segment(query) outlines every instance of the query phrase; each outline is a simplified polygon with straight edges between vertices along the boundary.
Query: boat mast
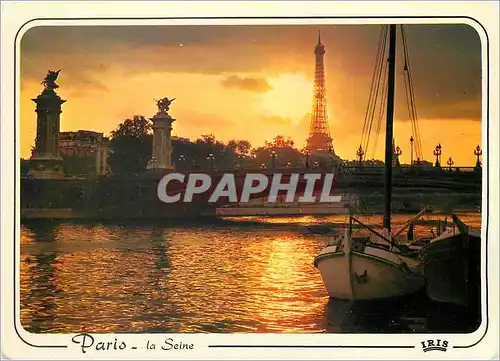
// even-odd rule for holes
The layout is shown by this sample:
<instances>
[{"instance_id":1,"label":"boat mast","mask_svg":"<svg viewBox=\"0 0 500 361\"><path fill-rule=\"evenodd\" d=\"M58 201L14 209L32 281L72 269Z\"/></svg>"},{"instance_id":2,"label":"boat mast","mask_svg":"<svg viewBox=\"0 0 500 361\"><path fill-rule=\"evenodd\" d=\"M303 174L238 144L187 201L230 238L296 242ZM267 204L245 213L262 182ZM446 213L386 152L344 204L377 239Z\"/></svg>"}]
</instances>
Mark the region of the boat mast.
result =
<instances>
[{"instance_id":1,"label":"boat mast","mask_svg":"<svg viewBox=\"0 0 500 361\"><path fill-rule=\"evenodd\" d=\"M385 163L385 204L383 224L390 234L391 228L391 213L392 169L392 165L393 151L392 147L393 131L394 105L395 89L395 77L396 43L396 25L391 23L390 27L389 40L388 77L387 100L386 122Z\"/></svg>"}]
</instances>

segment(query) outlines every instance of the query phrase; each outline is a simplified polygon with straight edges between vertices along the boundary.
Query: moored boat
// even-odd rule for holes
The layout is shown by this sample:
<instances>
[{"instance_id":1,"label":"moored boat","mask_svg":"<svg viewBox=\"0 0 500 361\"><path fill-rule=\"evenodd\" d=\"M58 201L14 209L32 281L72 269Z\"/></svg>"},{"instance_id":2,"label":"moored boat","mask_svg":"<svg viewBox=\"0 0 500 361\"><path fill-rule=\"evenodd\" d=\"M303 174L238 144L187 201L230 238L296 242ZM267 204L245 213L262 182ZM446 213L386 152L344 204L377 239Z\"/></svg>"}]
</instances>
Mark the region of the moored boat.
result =
<instances>
[{"instance_id":1,"label":"moored boat","mask_svg":"<svg viewBox=\"0 0 500 361\"><path fill-rule=\"evenodd\" d=\"M423 288L425 284L424 278L418 271L418 252L397 244L395 237L401 230L392 235L391 230L391 201L392 183L393 149L394 96L395 80L396 44L396 25L390 25L387 94L387 113L385 148L385 186L383 231L384 235L365 225L351 215L348 229L343 237L336 246L328 244L314 260L314 264L318 269L330 297L354 301L359 300L371 300L388 298L406 295L416 292ZM370 237L352 237L352 224L353 220L369 231ZM383 52L378 53L383 56Z\"/></svg>"},{"instance_id":2,"label":"moored boat","mask_svg":"<svg viewBox=\"0 0 500 361\"><path fill-rule=\"evenodd\" d=\"M429 242L422 250L421 256L423 260L422 268L426 281L426 291L431 300L448 303L452 303L463 306L479 307L480 303L481 280L480 273L481 236L478 231L469 229L456 215L452 215L453 224L446 227L443 232Z\"/></svg>"},{"instance_id":3,"label":"moored boat","mask_svg":"<svg viewBox=\"0 0 500 361\"><path fill-rule=\"evenodd\" d=\"M390 247L370 240L370 237L353 237L347 230L344 239L336 245L330 245L324 248L320 254L315 258L314 263L321 275L329 296L333 298L353 301L358 300L368 300L388 298L410 294L416 292L424 287L424 279L417 271L419 263L416 252L410 252L406 256L390 250Z\"/></svg>"}]
</instances>

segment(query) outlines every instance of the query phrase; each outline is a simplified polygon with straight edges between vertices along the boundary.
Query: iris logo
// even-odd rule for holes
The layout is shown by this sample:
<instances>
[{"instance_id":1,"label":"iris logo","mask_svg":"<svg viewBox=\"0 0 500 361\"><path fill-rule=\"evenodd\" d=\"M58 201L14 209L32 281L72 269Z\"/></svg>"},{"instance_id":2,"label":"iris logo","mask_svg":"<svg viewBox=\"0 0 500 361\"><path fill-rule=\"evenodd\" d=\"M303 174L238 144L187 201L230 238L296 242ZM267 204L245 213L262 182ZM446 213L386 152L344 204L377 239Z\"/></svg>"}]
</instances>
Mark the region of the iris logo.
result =
<instances>
[{"instance_id":1,"label":"iris logo","mask_svg":"<svg viewBox=\"0 0 500 361\"><path fill-rule=\"evenodd\" d=\"M448 345L448 341L437 339L435 340L429 340L423 341L421 342L423 351L425 352L432 351L441 351L446 352Z\"/></svg>"}]
</instances>

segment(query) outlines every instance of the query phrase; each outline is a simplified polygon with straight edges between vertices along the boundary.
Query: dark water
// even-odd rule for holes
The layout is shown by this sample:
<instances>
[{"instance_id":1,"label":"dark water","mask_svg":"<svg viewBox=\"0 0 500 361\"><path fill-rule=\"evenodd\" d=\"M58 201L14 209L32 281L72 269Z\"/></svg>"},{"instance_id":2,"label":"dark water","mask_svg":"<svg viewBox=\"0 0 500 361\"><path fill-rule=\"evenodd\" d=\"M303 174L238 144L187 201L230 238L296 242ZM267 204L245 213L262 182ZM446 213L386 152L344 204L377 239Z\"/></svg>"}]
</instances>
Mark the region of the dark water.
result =
<instances>
[{"instance_id":1,"label":"dark water","mask_svg":"<svg viewBox=\"0 0 500 361\"><path fill-rule=\"evenodd\" d=\"M431 302L423 294L395 301L358 304L329 300L318 272L313 265L313 259L326 243L326 236L311 233L306 226L328 222L345 223L346 217L332 217L301 217L257 219L257 225L240 221L230 222L204 222L177 224L164 222L132 224L100 223L54 223L40 222L25 224L21 226L21 323L30 332L156 333L231 332L313 333L318 332L468 332L468 316L460 309ZM460 217L472 226L480 227L480 214L471 214ZM393 224L402 224L408 216L395 216ZM380 222L380 217L374 217L364 222Z\"/></svg>"}]
</instances>

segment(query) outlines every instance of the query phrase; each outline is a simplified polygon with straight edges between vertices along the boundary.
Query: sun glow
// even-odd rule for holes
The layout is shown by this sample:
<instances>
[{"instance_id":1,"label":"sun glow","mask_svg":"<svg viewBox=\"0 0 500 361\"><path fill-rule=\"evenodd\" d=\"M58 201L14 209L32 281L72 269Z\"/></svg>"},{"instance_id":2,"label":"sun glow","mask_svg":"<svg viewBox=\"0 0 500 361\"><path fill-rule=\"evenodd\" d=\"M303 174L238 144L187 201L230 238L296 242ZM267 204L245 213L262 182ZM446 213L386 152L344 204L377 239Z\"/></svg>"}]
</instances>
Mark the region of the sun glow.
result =
<instances>
[{"instance_id":1,"label":"sun glow","mask_svg":"<svg viewBox=\"0 0 500 361\"><path fill-rule=\"evenodd\" d=\"M260 104L262 112L270 117L290 118L292 124L297 125L304 115L311 111L312 101L313 81L304 74L292 74L288 73L279 76L266 78L272 89L267 92L262 94Z\"/></svg>"}]
</instances>

